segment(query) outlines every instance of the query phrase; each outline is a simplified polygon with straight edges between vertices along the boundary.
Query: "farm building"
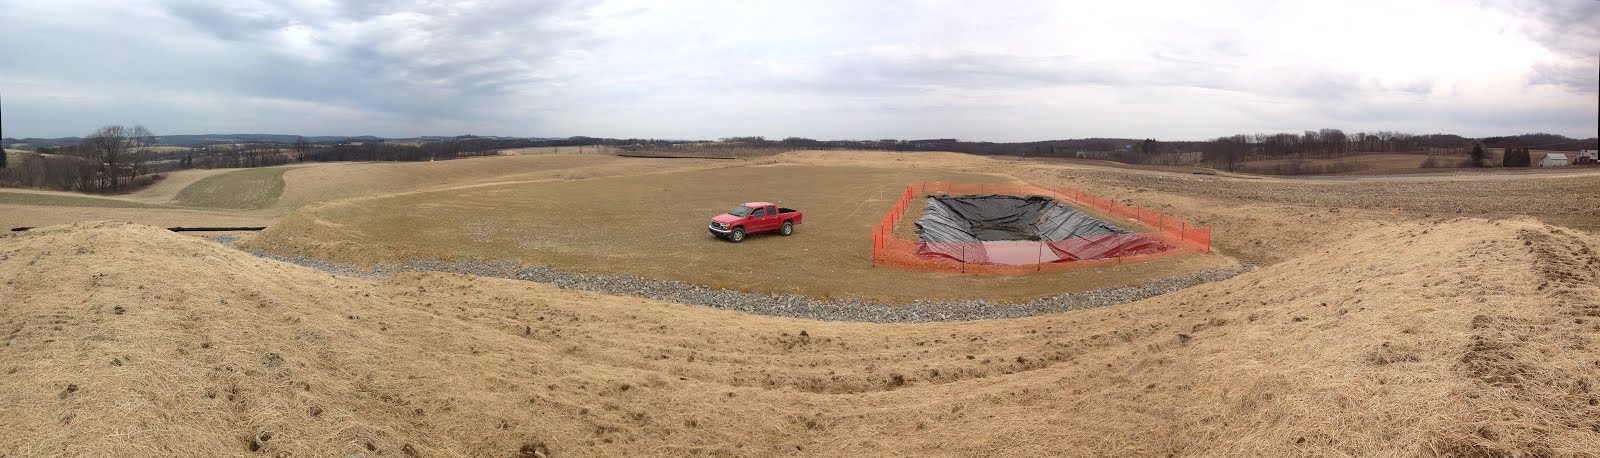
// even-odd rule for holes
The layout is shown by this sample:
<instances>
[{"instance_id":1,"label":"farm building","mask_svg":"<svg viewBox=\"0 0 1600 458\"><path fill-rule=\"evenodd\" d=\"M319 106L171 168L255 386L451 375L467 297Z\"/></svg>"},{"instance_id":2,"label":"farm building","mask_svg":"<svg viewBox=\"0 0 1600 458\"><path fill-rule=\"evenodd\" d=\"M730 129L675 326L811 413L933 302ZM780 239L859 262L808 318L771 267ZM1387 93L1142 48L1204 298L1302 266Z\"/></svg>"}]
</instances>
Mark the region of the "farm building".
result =
<instances>
[{"instance_id":1,"label":"farm building","mask_svg":"<svg viewBox=\"0 0 1600 458\"><path fill-rule=\"evenodd\" d=\"M1540 160L1539 165L1542 167L1565 166L1569 165L1568 157L1562 153L1550 153Z\"/></svg>"},{"instance_id":2,"label":"farm building","mask_svg":"<svg viewBox=\"0 0 1600 458\"><path fill-rule=\"evenodd\" d=\"M1576 153L1572 160L1573 164L1592 164L1600 162L1600 150L1583 150Z\"/></svg>"}]
</instances>

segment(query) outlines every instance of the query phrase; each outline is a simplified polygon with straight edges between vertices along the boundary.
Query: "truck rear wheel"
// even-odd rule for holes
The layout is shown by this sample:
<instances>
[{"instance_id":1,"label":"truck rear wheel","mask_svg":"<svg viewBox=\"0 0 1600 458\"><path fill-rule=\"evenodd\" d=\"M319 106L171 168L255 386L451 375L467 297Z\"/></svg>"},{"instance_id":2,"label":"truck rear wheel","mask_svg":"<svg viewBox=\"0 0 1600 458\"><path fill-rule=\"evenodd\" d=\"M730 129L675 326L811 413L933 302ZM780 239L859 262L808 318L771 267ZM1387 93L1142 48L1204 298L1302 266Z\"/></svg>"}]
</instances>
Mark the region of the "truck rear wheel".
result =
<instances>
[{"instance_id":1,"label":"truck rear wheel","mask_svg":"<svg viewBox=\"0 0 1600 458\"><path fill-rule=\"evenodd\" d=\"M794 231L794 226L792 221L787 221L783 223L780 232L781 235L786 236L792 235Z\"/></svg>"},{"instance_id":2,"label":"truck rear wheel","mask_svg":"<svg viewBox=\"0 0 1600 458\"><path fill-rule=\"evenodd\" d=\"M742 228L734 228L729 235L728 239L734 243L739 243L743 241L745 237L745 230Z\"/></svg>"}]
</instances>

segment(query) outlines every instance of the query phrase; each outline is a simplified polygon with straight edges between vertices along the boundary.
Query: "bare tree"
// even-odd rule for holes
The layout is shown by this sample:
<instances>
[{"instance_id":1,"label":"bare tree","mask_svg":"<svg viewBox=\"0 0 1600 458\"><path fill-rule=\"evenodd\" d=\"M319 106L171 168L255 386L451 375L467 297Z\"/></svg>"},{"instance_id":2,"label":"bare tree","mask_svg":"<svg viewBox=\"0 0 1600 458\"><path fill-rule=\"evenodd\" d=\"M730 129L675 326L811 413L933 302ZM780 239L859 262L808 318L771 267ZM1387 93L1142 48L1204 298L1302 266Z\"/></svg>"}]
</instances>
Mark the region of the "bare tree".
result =
<instances>
[{"instance_id":1,"label":"bare tree","mask_svg":"<svg viewBox=\"0 0 1600 458\"><path fill-rule=\"evenodd\" d=\"M5 145L0 141L0 169L6 168L7 164L7 158L9 154L5 151ZM0 133L0 138L4 138L3 133ZM1 122L0 125L4 125Z\"/></svg>"},{"instance_id":2,"label":"bare tree","mask_svg":"<svg viewBox=\"0 0 1600 458\"><path fill-rule=\"evenodd\" d=\"M153 150L159 143L155 136L146 128L141 125L135 125L130 130L130 145L128 158L130 178L132 178L145 173L144 165L153 154Z\"/></svg>"},{"instance_id":3,"label":"bare tree","mask_svg":"<svg viewBox=\"0 0 1600 458\"><path fill-rule=\"evenodd\" d=\"M102 169L101 175L109 180L109 189L117 190L117 179L119 166L125 160L130 147L130 129L120 125L108 125L98 129L85 138L83 145L90 158L98 162Z\"/></svg>"},{"instance_id":4,"label":"bare tree","mask_svg":"<svg viewBox=\"0 0 1600 458\"><path fill-rule=\"evenodd\" d=\"M127 127L120 125L108 125L98 129L85 138L82 145L87 155L101 165L103 179L107 182L105 187L113 191L118 190L120 178L126 174L130 179L139 173L139 163L138 156L143 148L154 146L156 142L154 135L147 129L142 126Z\"/></svg>"},{"instance_id":5,"label":"bare tree","mask_svg":"<svg viewBox=\"0 0 1600 458\"><path fill-rule=\"evenodd\" d=\"M1531 166L1531 155L1528 148L1503 148L1503 154L1502 165L1505 167L1527 167Z\"/></svg>"},{"instance_id":6,"label":"bare tree","mask_svg":"<svg viewBox=\"0 0 1600 458\"><path fill-rule=\"evenodd\" d=\"M243 166L248 168L259 167L263 166L263 161L270 147L269 145L256 143L251 143L243 146L242 154L244 158L245 162Z\"/></svg>"},{"instance_id":7,"label":"bare tree","mask_svg":"<svg viewBox=\"0 0 1600 458\"><path fill-rule=\"evenodd\" d=\"M308 156L313 146L302 136L299 136L293 144L292 151L293 158L295 162L303 162L304 158Z\"/></svg>"}]
</instances>

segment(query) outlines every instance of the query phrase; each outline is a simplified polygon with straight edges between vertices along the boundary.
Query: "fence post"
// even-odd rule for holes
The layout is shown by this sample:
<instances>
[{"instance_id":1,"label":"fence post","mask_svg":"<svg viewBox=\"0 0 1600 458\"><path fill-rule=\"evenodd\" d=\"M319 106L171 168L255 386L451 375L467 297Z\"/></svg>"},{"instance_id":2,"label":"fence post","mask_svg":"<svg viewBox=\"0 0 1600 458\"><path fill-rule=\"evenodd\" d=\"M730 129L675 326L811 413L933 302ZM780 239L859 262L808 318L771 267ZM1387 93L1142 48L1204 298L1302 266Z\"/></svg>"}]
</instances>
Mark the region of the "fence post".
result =
<instances>
[{"instance_id":1,"label":"fence post","mask_svg":"<svg viewBox=\"0 0 1600 458\"><path fill-rule=\"evenodd\" d=\"M966 273L966 267L969 263L970 259L967 250L968 243L960 243L961 251L961 256L959 269L961 273Z\"/></svg>"}]
</instances>

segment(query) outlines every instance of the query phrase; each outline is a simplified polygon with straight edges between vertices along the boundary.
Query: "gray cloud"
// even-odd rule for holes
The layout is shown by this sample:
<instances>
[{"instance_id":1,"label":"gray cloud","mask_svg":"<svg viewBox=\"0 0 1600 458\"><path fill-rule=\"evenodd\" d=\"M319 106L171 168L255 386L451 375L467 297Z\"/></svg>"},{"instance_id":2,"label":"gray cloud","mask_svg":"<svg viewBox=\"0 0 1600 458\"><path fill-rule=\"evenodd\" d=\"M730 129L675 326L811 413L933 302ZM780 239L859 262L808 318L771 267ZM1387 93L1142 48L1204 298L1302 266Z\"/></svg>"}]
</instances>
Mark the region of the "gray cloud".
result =
<instances>
[{"instance_id":1,"label":"gray cloud","mask_svg":"<svg viewBox=\"0 0 1600 458\"><path fill-rule=\"evenodd\" d=\"M1595 64L1600 52L1600 1L1584 0L1507 0L1494 5L1522 18L1521 28L1526 35L1557 55L1557 59L1538 62L1529 71L1529 83L1535 85L1553 85L1579 94L1593 94L1600 91L1600 65Z\"/></svg>"},{"instance_id":2,"label":"gray cloud","mask_svg":"<svg viewBox=\"0 0 1600 458\"><path fill-rule=\"evenodd\" d=\"M541 2L496 2L450 5L428 5L408 11L368 2L346 2L326 15L316 15L294 7L271 5L243 7L236 4L182 3L167 6L166 13L193 28L235 46L241 64L228 69L234 90L283 98L333 102L381 111L396 111L419 118L438 117L474 118L487 100L559 80L563 76L550 68L557 55L593 44L581 24L564 23L561 18L577 17L590 4L566 1Z\"/></svg>"},{"instance_id":3,"label":"gray cloud","mask_svg":"<svg viewBox=\"0 0 1600 458\"><path fill-rule=\"evenodd\" d=\"M1367 83L1359 73L1300 64L1246 67L1232 62L1245 57L1229 43L1221 42L1200 51L1163 48L1129 62L1115 63L1098 61L1069 55L1027 55L965 49L930 49L911 47L879 47L844 51L818 57L790 57L768 62L762 84L783 92L816 92L856 96L915 95L940 90L1033 90L1052 87L1093 86L1129 88L1186 87L1326 101L1337 101L1366 95L1370 91L1395 91L1425 97L1434 87L1429 80L1417 80L1399 84Z\"/></svg>"},{"instance_id":4,"label":"gray cloud","mask_svg":"<svg viewBox=\"0 0 1600 458\"><path fill-rule=\"evenodd\" d=\"M1013 2L996 5L898 0L804 3L618 0L473 1L469 2L262 0L219 2L160 0L75 4L43 0L15 0L1 29L0 88L6 91L8 135L78 135L107 122L143 122L165 134L224 130L387 135L450 134L657 136L711 138L739 134L874 137L953 136L1000 140L1112 135L1199 138L1245 131L1309 128L1459 130L1463 134L1502 134L1512 127L1594 136L1595 105L1600 102L1600 2L1584 0L1487 0L1485 5L1429 0L1399 5L1357 1L1335 8L1312 3L1233 0L1217 6L1183 2L1130 8L1108 3ZM1437 24L1396 19L1400 11L1446 17ZM1460 32L1474 47L1436 38ZM1380 39L1362 27L1387 29Z\"/></svg>"},{"instance_id":5,"label":"gray cloud","mask_svg":"<svg viewBox=\"0 0 1600 458\"><path fill-rule=\"evenodd\" d=\"M919 48L883 47L850 50L816 57L788 57L767 62L763 84L784 91L808 91L861 95L909 94L944 88L973 89L1005 88L1010 89L1083 84L1109 84L1126 80L1112 69L1072 56L1032 56L970 50L934 50Z\"/></svg>"},{"instance_id":6,"label":"gray cloud","mask_svg":"<svg viewBox=\"0 0 1600 458\"><path fill-rule=\"evenodd\" d=\"M1600 70L1593 63L1577 62L1564 63L1546 62L1541 62L1535 64L1530 70L1530 83L1538 85L1550 85L1562 87L1574 93L1589 94L1595 94L1600 91Z\"/></svg>"},{"instance_id":7,"label":"gray cloud","mask_svg":"<svg viewBox=\"0 0 1600 458\"><path fill-rule=\"evenodd\" d=\"M1528 36L1551 50L1573 59L1593 59L1600 50L1600 2L1589 0L1513 0L1503 6L1524 19L1523 27Z\"/></svg>"},{"instance_id":8,"label":"gray cloud","mask_svg":"<svg viewBox=\"0 0 1600 458\"><path fill-rule=\"evenodd\" d=\"M201 30L221 39L233 41L245 41L273 31L287 27L294 23L290 18L269 10L250 10L235 6L227 7L208 2L183 2L167 5L165 11L172 16L198 26Z\"/></svg>"}]
</instances>

